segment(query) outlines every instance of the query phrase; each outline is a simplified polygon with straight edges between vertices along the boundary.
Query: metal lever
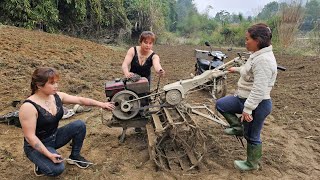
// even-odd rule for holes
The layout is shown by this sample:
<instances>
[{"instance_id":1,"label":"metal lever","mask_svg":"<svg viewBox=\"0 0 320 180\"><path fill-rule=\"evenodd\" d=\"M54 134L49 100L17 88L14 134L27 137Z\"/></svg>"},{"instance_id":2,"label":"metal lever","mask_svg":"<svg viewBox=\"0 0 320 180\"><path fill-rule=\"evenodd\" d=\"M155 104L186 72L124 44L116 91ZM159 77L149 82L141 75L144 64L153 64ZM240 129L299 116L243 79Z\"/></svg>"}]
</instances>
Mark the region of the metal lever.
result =
<instances>
[{"instance_id":1,"label":"metal lever","mask_svg":"<svg viewBox=\"0 0 320 180\"><path fill-rule=\"evenodd\" d=\"M160 74L158 79L156 91L155 100L157 98L158 94L159 88L161 77L161 76ZM163 70L161 69L158 71L160 72Z\"/></svg>"}]
</instances>

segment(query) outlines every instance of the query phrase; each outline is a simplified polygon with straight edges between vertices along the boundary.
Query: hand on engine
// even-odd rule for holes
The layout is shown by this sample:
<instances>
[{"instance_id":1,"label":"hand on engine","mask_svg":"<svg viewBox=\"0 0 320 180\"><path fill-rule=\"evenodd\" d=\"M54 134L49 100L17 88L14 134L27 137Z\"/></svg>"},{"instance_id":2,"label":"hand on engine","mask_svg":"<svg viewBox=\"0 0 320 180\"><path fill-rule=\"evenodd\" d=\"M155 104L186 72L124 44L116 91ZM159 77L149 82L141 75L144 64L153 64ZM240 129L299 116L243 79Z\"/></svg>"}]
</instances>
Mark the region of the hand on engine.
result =
<instances>
[{"instance_id":1,"label":"hand on engine","mask_svg":"<svg viewBox=\"0 0 320 180\"><path fill-rule=\"evenodd\" d=\"M134 76L134 73L130 72L126 73L125 76L126 78L130 78Z\"/></svg>"},{"instance_id":2,"label":"hand on engine","mask_svg":"<svg viewBox=\"0 0 320 180\"><path fill-rule=\"evenodd\" d=\"M101 108L106 109L110 111L114 110L115 108L114 102L104 102L101 106Z\"/></svg>"}]
</instances>

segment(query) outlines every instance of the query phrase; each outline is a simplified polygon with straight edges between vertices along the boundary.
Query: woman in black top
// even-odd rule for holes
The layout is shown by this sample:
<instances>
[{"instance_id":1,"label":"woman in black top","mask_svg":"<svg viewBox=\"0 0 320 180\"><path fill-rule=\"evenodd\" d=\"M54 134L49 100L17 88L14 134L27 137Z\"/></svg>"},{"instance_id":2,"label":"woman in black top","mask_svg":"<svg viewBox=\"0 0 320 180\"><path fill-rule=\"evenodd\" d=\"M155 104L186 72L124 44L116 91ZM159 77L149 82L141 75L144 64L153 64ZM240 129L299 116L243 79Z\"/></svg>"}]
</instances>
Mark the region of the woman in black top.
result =
<instances>
[{"instance_id":1,"label":"woman in black top","mask_svg":"<svg viewBox=\"0 0 320 180\"><path fill-rule=\"evenodd\" d=\"M86 132L86 127L84 122L80 120L75 121L58 128L59 122L63 115L63 103L70 104L77 104L100 107L109 110L114 110L114 105L110 102L100 102L92 99L69 95L65 93L57 91L59 76L58 72L53 68L37 68L32 75L31 87L32 93L22 105L19 111L19 117L24 136L24 151L26 155L35 165L35 174L38 176L42 175L51 176L58 176L63 172L65 167L63 161L65 160L56 150L68 143L71 139L73 142L72 150L68 159L72 160L67 162L70 164L74 164L81 168L88 168L88 161L80 155L80 153Z\"/></svg>"},{"instance_id":2,"label":"woman in black top","mask_svg":"<svg viewBox=\"0 0 320 180\"><path fill-rule=\"evenodd\" d=\"M128 51L123 62L122 67L123 72L126 78L130 78L131 77L135 74L137 74L148 79L148 80L150 84L151 76L151 67L154 66L155 72L161 76L166 72L162 69L159 56L153 52L152 48L155 40L155 36L153 32L149 31L145 31L141 33L139 40L140 46L131 47Z\"/></svg>"}]
</instances>

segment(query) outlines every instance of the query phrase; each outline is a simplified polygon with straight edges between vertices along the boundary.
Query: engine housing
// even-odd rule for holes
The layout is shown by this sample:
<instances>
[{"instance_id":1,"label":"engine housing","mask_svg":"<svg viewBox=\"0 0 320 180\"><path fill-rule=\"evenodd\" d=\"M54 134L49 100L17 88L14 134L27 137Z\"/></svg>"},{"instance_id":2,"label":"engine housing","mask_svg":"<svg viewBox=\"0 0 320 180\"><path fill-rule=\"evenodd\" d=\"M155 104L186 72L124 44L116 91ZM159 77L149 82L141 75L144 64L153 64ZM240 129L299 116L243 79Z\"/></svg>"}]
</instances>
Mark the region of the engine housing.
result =
<instances>
[{"instance_id":1,"label":"engine housing","mask_svg":"<svg viewBox=\"0 0 320 180\"><path fill-rule=\"evenodd\" d=\"M134 82L130 80L114 79L116 80L111 81L107 81L105 85L105 91L106 97L110 100L116 93L120 91L127 90L131 91L137 94L139 97L148 94L150 91L150 86L147 78L141 76L139 80Z\"/></svg>"}]
</instances>

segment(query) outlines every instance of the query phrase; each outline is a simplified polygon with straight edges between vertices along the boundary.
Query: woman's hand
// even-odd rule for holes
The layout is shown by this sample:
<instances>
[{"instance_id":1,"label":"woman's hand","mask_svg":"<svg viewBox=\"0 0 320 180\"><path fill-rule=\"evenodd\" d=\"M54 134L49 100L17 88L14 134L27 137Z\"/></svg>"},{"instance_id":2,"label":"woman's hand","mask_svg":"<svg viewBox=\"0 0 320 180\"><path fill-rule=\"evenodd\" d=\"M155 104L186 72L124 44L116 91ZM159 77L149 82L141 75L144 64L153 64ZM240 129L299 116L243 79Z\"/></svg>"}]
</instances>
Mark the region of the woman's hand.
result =
<instances>
[{"instance_id":1,"label":"woman's hand","mask_svg":"<svg viewBox=\"0 0 320 180\"><path fill-rule=\"evenodd\" d=\"M125 77L128 78L130 78L134 76L134 73L130 72L126 73L125 72Z\"/></svg>"},{"instance_id":2,"label":"woman's hand","mask_svg":"<svg viewBox=\"0 0 320 180\"><path fill-rule=\"evenodd\" d=\"M165 72L163 69L161 69L156 73L160 76L164 76Z\"/></svg>"},{"instance_id":3,"label":"woman's hand","mask_svg":"<svg viewBox=\"0 0 320 180\"><path fill-rule=\"evenodd\" d=\"M227 70L231 73L232 73L236 72L235 68L236 69L235 67L231 67Z\"/></svg>"},{"instance_id":4,"label":"woman's hand","mask_svg":"<svg viewBox=\"0 0 320 180\"><path fill-rule=\"evenodd\" d=\"M242 113L241 121L242 123L245 119L245 121L250 122L254 119L253 118L252 115L245 112Z\"/></svg>"},{"instance_id":5,"label":"woman's hand","mask_svg":"<svg viewBox=\"0 0 320 180\"><path fill-rule=\"evenodd\" d=\"M61 155L53 153L51 153L48 158L50 159L55 163L59 163L63 162L63 159Z\"/></svg>"},{"instance_id":6,"label":"woman's hand","mask_svg":"<svg viewBox=\"0 0 320 180\"><path fill-rule=\"evenodd\" d=\"M114 102L103 102L100 107L104 109L110 110L111 111L115 109Z\"/></svg>"}]
</instances>

